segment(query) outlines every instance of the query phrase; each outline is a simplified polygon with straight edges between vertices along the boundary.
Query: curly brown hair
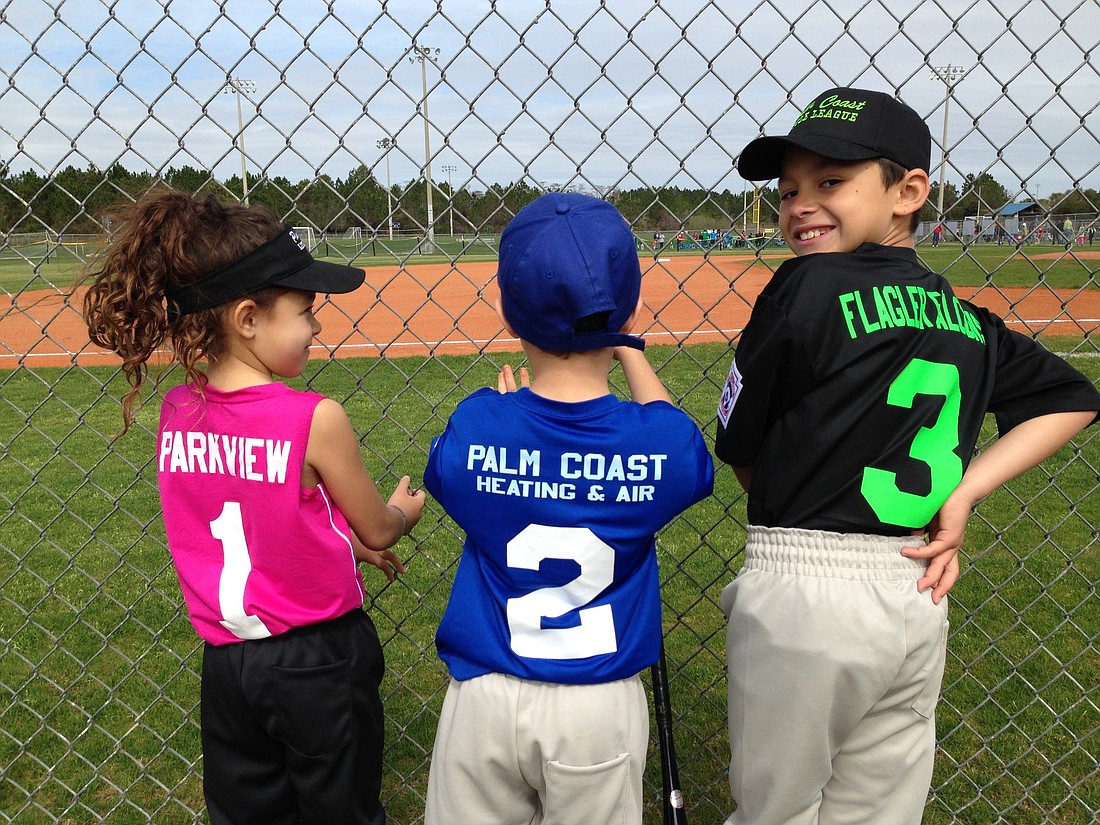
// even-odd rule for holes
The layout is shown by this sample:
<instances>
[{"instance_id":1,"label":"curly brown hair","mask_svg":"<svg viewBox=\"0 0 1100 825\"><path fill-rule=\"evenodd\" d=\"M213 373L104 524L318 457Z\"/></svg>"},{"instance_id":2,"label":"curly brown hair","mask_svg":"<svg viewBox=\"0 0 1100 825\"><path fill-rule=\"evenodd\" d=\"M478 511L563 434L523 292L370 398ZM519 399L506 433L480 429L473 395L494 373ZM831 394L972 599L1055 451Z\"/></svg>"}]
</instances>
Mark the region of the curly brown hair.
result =
<instances>
[{"instance_id":1,"label":"curly brown hair","mask_svg":"<svg viewBox=\"0 0 1100 825\"><path fill-rule=\"evenodd\" d=\"M169 320L165 291L195 282L244 256L282 231L282 222L265 207L224 204L213 194L202 197L167 188L153 188L135 202L123 204L112 211L116 227L101 250L88 261L79 285L90 282L83 299L83 315L92 342L118 354L131 389L122 401L123 433L132 423L149 370L148 363L153 354L167 344L172 358L182 366L187 381L202 387L206 377L199 367L200 361L218 360L226 351L222 320L229 303Z\"/></svg>"}]
</instances>

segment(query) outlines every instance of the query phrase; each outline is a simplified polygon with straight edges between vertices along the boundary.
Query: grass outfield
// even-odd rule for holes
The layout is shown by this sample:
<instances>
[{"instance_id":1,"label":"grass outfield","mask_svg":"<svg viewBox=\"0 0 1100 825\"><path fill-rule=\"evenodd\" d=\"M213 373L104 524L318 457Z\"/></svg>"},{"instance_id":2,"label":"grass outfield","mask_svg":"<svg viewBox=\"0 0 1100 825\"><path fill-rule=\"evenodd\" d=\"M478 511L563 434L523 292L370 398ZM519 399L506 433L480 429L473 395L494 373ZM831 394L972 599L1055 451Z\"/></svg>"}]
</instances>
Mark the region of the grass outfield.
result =
<instances>
[{"instance_id":1,"label":"grass outfield","mask_svg":"<svg viewBox=\"0 0 1100 825\"><path fill-rule=\"evenodd\" d=\"M339 237L319 240L312 251L316 258L366 267L440 263L455 260L471 262L497 259L499 235L473 236L452 236L436 235L434 247L419 237L398 236L391 240L384 236L374 239L361 240ZM22 290L54 287L65 290L79 277L84 258L93 252L93 243L79 245L79 255L65 247L59 252L43 244L0 249L0 288L12 293Z\"/></svg>"},{"instance_id":2,"label":"grass outfield","mask_svg":"<svg viewBox=\"0 0 1100 825\"><path fill-rule=\"evenodd\" d=\"M0 518L0 695L0 808L15 822L183 822L202 805L197 707L200 648L186 617L164 542L152 462L157 403L149 403L128 435L115 439L124 384L115 369L95 368L0 371L0 428L7 440L0 483L6 511ZM952 594L952 635L938 728L942 746L926 823L1079 823L1100 807L1095 774L1100 745L1095 711L1100 662L1093 644L1100 630L1095 590L1100 574L1095 528L1100 506L1100 434L1069 448L982 502L968 532L967 570ZM740 564L745 502L728 467L719 469L715 496L695 506L660 535L667 648L682 782L691 816L715 823L727 814L724 646L724 624L716 601ZM390 587L372 567L365 572L390 671L384 684L388 729L384 794L393 822L414 823L422 815L427 766L446 677L432 644L461 546L460 533L431 501L414 536L398 545L409 572ZM420 479L427 447L461 397L493 380L503 356L312 361L306 378L294 382L341 400L364 437L363 459L385 493L402 473ZM673 394L709 433L730 353L724 344L650 348L646 351ZM647 823L659 823L659 756L651 750L647 782ZM1092 379L1100 378L1100 358L1071 358ZM1088 808L1065 798L1069 786Z\"/></svg>"},{"instance_id":3,"label":"grass outfield","mask_svg":"<svg viewBox=\"0 0 1100 825\"><path fill-rule=\"evenodd\" d=\"M1041 282L1058 289L1100 288L1100 261L1086 258L1093 248L1078 245L1070 255L1061 245L1028 245L1018 252L1015 247L984 244L965 247L955 244L944 244L937 248L922 243L917 252L928 268L945 274L954 285L976 287L991 283L1001 287L1026 287ZM429 250L419 239L407 238L368 240L364 242L340 238L320 242L313 252L319 258L367 267L495 260L498 236L484 238L437 236L437 251ZM72 255L54 255L44 262L41 254L28 251L25 258L0 258L0 288L12 294L25 290L48 288L66 289L74 283L80 273L81 262ZM734 249L710 253L715 257L751 255L750 250ZM699 256L699 250L677 252L664 249L658 257ZM786 247L769 247L761 251L767 256L789 253ZM653 252L642 250L643 265L654 257ZM771 257L770 263L776 267L779 261Z\"/></svg>"}]
</instances>

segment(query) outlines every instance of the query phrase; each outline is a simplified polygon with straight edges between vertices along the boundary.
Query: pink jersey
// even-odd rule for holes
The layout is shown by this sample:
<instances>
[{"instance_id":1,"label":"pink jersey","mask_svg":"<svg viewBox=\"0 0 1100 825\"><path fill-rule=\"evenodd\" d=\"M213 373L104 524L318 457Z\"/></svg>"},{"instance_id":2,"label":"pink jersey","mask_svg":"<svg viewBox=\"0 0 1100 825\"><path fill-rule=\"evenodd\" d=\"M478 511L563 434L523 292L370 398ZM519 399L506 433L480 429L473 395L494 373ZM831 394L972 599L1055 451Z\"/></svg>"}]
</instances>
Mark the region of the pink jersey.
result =
<instances>
[{"instance_id":1,"label":"pink jersey","mask_svg":"<svg viewBox=\"0 0 1100 825\"><path fill-rule=\"evenodd\" d=\"M169 390L162 406L157 446L158 479L168 542L193 626L202 638L213 645L262 638L343 615L363 604L363 582L353 554L348 523L322 487L302 489L301 476L313 411L324 396L296 391L279 382L223 393L207 386L200 394L188 385Z\"/></svg>"}]
</instances>

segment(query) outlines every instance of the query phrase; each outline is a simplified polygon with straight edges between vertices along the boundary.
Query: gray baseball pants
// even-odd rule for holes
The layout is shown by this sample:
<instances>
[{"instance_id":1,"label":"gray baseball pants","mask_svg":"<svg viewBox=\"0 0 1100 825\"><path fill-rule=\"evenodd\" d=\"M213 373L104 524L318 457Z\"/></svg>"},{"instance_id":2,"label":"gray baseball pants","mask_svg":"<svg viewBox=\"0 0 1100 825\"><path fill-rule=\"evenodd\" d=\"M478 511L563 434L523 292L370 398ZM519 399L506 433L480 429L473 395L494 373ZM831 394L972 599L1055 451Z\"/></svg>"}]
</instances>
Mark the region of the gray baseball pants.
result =
<instances>
[{"instance_id":1,"label":"gray baseball pants","mask_svg":"<svg viewBox=\"0 0 1100 825\"><path fill-rule=\"evenodd\" d=\"M722 592L721 605L727 617L728 706L731 749L730 786L738 808L728 821L734 825L920 825L931 779L935 744L934 712L942 679L948 630L947 599L934 606L929 592L918 593L916 583L927 563L902 557L901 547L922 543L921 537L900 538L750 526L744 568Z\"/></svg>"}]
</instances>

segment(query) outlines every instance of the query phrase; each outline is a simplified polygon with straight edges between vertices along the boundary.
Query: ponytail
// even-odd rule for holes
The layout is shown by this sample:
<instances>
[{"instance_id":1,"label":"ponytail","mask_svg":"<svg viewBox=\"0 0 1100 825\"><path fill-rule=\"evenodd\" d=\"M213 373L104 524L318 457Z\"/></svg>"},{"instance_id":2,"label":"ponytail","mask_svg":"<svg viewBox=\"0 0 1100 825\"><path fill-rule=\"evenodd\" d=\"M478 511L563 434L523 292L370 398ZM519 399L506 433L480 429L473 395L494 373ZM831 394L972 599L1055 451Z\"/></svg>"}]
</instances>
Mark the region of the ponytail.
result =
<instances>
[{"instance_id":1,"label":"ponytail","mask_svg":"<svg viewBox=\"0 0 1100 825\"><path fill-rule=\"evenodd\" d=\"M83 299L83 314L92 343L116 353L122 360L122 369L131 387L122 400L123 432L133 421L149 371L149 361L159 350L168 349L166 368L177 362L183 367L186 381L202 386L206 380L199 363L220 357L227 346L221 324L226 304L169 321L165 297L167 290L190 284L240 258L278 233L283 223L262 207L223 204L213 193L201 199L177 190L157 188L112 212L120 217L106 244L88 262L80 283L90 282Z\"/></svg>"}]
</instances>

